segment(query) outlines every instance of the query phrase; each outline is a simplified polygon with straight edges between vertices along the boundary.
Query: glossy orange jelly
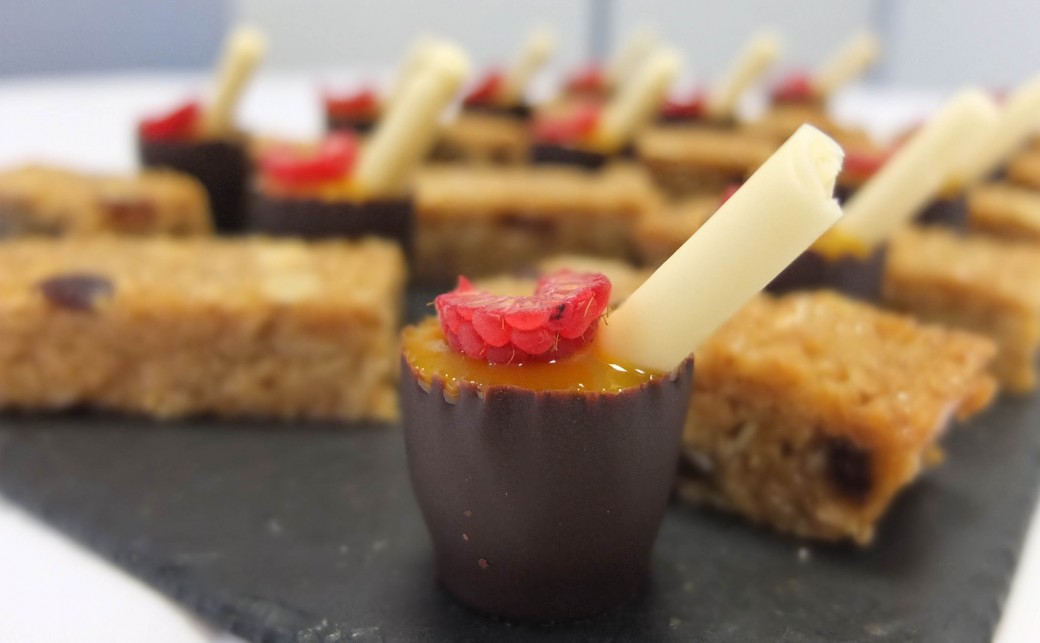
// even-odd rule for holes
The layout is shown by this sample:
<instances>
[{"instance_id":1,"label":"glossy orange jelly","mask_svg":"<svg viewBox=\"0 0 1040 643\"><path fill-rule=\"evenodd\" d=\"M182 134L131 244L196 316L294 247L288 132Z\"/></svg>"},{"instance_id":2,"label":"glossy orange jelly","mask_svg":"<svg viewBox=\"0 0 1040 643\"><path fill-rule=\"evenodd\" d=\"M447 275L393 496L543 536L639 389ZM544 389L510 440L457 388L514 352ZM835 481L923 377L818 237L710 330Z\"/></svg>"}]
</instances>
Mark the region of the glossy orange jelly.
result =
<instances>
[{"instance_id":1,"label":"glossy orange jelly","mask_svg":"<svg viewBox=\"0 0 1040 643\"><path fill-rule=\"evenodd\" d=\"M509 386L538 391L568 391L615 393L665 377L667 373L646 370L615 362L602 356L593 342L559 362L530 362L522 364L489 364L455 352L448 345L437 318L431 317L416 325L407 327L403 330L403 352L406 360L421 383L428 385L435 379L443 380L445 392L457 394L461 385L468 384L482 388L498 386Z\"/></svg>"}]
</instances>

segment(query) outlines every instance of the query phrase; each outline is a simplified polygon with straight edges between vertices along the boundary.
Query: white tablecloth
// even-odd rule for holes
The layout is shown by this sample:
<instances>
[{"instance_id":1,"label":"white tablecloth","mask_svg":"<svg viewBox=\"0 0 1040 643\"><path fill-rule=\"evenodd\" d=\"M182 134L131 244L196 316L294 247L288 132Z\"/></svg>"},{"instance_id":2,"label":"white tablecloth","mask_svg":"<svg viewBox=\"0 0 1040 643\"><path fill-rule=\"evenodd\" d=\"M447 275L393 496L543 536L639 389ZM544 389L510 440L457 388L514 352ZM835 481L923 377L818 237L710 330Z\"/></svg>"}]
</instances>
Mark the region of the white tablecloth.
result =
<instances>
[{"instance_id":1,"label":"white tablecloth","mask_svg":"<svg viewBox=\"0 0 1040 643\"><path fill-rule=\"evenodd\" d=\"M150 588L46 526L0 496L0 641L16 643L103 642L230 643L238 639L209 627ZM196 76L149 75L66 79L32 79L0 83L0 167L33 160L54 162L95 170L125 171L135 167L133 124L141 114L164 109L205 87ZM243 106L242 121L252 131L298 137L314 136L321 130L317 90L321 83L337 80L335 74L261 78ZM939 103L942 97L927 91L851 89L835 106L839 116L869 125L878 135L891 135L904 125L922 118ZM1040 596L1040 528L1035 517L997 637L997 643L1036 643L1040 638L1040 617L1035 605Z\"/></svg>"}]
</instances>

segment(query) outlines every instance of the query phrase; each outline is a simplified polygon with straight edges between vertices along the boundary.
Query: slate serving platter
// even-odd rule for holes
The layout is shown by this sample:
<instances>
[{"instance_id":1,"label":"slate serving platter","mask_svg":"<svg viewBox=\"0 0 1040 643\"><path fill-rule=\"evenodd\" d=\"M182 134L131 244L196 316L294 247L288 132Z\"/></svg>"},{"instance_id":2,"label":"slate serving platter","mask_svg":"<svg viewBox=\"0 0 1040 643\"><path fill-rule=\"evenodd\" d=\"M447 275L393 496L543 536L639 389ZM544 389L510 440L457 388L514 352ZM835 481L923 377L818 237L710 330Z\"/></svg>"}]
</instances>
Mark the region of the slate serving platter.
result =
<instances>
[{"instance_id":1,"label":"slate serving platter","mask_svg":"<svg viewBox=\"0 0 1040 643\"><path fill-rule=\"evenodd\" d=\"M1040 398L1028 399L1005 399L970 424L956 428L946 441L948 460L899 497L869 549L808 543L770 533L724 515L675 504L669 509L656 545L649 582L641 595L619 611L582 622L551 626L510 623L478 615L454 603L434 582L430 547L407 479L402 434L395 426L289 425L201 420L168 424L112 415L0 416L0 492L217 624L251 641L312 643L340 641L798 641L979 643L993 636L1040 486Z\"/></svg>"}]
</instances>

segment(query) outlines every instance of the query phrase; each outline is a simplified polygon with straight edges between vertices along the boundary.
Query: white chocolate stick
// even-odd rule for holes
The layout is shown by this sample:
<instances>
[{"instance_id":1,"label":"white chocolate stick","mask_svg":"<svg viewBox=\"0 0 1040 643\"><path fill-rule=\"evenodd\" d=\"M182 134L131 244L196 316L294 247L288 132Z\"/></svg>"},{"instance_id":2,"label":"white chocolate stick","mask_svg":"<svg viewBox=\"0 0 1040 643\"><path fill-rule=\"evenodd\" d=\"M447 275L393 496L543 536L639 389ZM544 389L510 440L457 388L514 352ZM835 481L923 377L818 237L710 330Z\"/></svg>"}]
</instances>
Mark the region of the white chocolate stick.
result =
<instances>
[{"instance_id":1,"label":"white chocolate stick","mask_svg":"<svg viewBox=\"0 0 1040 643\"><path fill-rule=\"evenodd\" d=\"M512 105L518 104L522 101L531 78L541 69L553 54L556 48L556 40L552 32L544 27L534 31L529 37L520 53L504 74L502 86L498 99L501 104Z\"/></svg>"},{"instance_id":2,"label":"white chocolate stick","mask_svg":"<svg viewBox=\"0 0 1040 643\"><path fill-rule=\"evenodd\" d=\"M606 151L617 151L624 147L632 138L638 129L650 121L656 114L667 94L669 88L678 72L680 61L679 56L673 51L662 49L653 54L641 67L637 75L628 82L611 100L604 109L594 136L596 146Z\"/></svg>"},{"instance_id":3,"label":"white chocolate stick","mask_svg":"<svg viewBox=\"0 0 1040 643\"><path fill-rule=\"evenodd\" d=\"M841 216L841 208L833 197L834 182L842 164L843 151L832 139L810 125L803 125L757 170L739 190L638 289L608 317L597 337L604 356L635 366L666 372L675 368L723 323L806 249Z\"/></svg>"},{"instance_id":4,"label":"white chocolate stick","mask_svg":"<svg viewBox=\"0 0 1040 643\"><path fill-rule=\"evenodd\" d=\"M465 54L454 45L440 44L428 55L429 60L420 73L406 88L402 96L383 117L371 139L362 151L354 177L355 186L362 197L394 196L406 191L409 177L414 169L426 155L433 144L440 124L440 115L452 101L468 72L469 64Z\"/></svg>"},{"instance_id":5,"label":"white chocolate stick","mask_svg":"<svg viewBox=\"0 0 1040 643\"><path fill-rule=\"evenodd\" d=\"M971 150L970 158L956 173L961 185L967 186L988 176L1013 154L1018 147L1022 146L1033 133L1040 122L1040 74L1019 86L999 109L999 115L997 123L983 139L978 146Z\"/></svg>"},{"instance_id":6,"label":"white chocolate stick","mask_svg":"<svg viewBox=\"0 0 1040 643\"><path fill-rule=\"evenodd\" d=\"M228 38L219 68L216 87L213 98L203 116L202 130L206 136L219 137L231 133L234 128L234 113L242 92L258 64L266 52L266 40L262 33L250 27L237 27Z\"/></svg>"},{"instance_id":7,"label":"white chocolate stick","mask_svg":"<svg viewBox=\"0 0 1040 643\"><path fill-rule=\"evenodd\" d=\"M609 86L616 89L622 86L634 75L641 65L658 48L658 39L652 30L647 27L641 27L631 34L624 44L607 63L604 72L605 77Z\"/></svg>"},{"instance_id":8,"label":"white chocolate stick","mask_svg":"<svg viewBox=\"0 0 1040 643\"><path fill-rule=\"evenodd\" d=\"M410 46L398 68L395 77L383 103L384 110L399 100L409 82L414 79L438 44L438 40L428 35L420 35Z\"/></svg>"},{"instance_id":9,"label":"white chocolate stick","mask_svg":"<svg viewBox=\"0 0 1040 643\"><path fill-rule=\"evenodd\" d=\"M839 89L863 74L877 60L880 48L877 38L871 33L863 32L854 36L813 72L809 81L814 95L820 98L826 98L832 95Z\"/></svg>"},{"instance_id":10,"label":"white chocolate stick","mask_svg":"<svg viewBox=\"0 0 1040 643\"><path fill-rule=\"evenodd\" d=\"M734 117L740 100L745 91L766 72L780 53L781 45L779 37L771 32L762 32L754 36L746 45L725 76L717 82L709 93L706 106L707 113L712 119L720 120Z\"/></svg>"},{"instance_id":11,"label":"white chocolate stick","mask_svg":"<svg viewBox=\"0 0 1040 643\"><path fill-rule=\"evenodd\" d=\"M976 89L968 89L960 92L946 103L944 107L910 138L850 200L845 207L846 214L835 227L832 238L840 237L862 244L861 249L870 250L885 240L903 225L939 191L959 160L963 159L965 150L977 140L978 133L990 129L997 120L997 109L990 97ZM844 251L839 248L819 247L825 254L839 254Z\"/></svg>"}]
</instances>

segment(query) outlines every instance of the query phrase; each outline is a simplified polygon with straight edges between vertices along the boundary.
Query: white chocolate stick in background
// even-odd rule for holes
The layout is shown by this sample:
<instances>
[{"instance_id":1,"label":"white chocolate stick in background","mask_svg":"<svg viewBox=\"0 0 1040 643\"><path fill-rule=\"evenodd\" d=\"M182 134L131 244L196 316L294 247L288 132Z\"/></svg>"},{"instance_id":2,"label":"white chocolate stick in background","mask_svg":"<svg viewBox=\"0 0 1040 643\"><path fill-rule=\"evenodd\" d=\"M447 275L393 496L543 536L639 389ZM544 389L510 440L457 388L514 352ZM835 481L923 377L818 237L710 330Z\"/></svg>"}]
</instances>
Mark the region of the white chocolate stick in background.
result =
<instances>
[{"instance_id":1,"label":"white chocolate stick in background","mask_svg":"<svg viewBox=\"0 0 1040 643\"><path fill-rule=\"evenodd\" d=\"M530 34L523 47L512 63L505 71L498 101L502 104L508 106L520 104L524 99L528 86L532 79L544 66L556 50L556 39L552 31L546 28L538 28Z\"/></svg>"},{"instance_id":2,"label":"white chocolate stick in background","mask_svg":"<svg viewBox=\"0 0 1040 643\"><path fill-rule=\"evenodd\" d=\"M999 114L997 122L964 160L964 164L956 172L955 178L962 186L966 187L989 176L1035 133L1036 128L1040 123L1040 74L1018 86L1006 99L999 109Z\"/></svg>"},{"instance_id":3,"label":"white chocolate stick in background","mask_svg":"<svg viewBox=\"0 0 1040 643\"><path fill-rule=\"evenodd\" d=\"M621 87L631 79L648 57L657 50L660 40L653 30L645 26L637 29L628 37L623 45L606 63L604 70L604 76L609 87L615 89Z\"/></svg>"},{"instance_id":4,"label":"white chocolate stick in background","mask_svg":"<svg viewBox=\"0 0 1040 643\"><path fill-rule=\"evenodd\" d=\"M403 94L405 89L421 70L430 55L442 41L424 34L417 37L409 47L397 70L383 103L384 110L397 101Z\"/></svg>"},{"instance_id":5,"label":"white chocolate stick in background","mask_svg":"<svg viewBox=\"0 0 1040 643\"><path fill-rule=\"evenodd\" d=\"M235 111L243 90L266 52L267 45L266 40L262 33L252 27L240 26L228 36L219 66L215 90L210 103L204 111L202 125L204 135L211 137L222 137L230 134L235 130L234 121Z\"/></svg>"},{"instance_id":6,"label":"white chocolate stick in background","mask_svg":"<svg viewBox=\"0 0 1040 643\"><path fill-rule=\"evenodd\" d=\"M671 371L732 315L804 251L841 216L841 209L833 195L836 176L842 167L843 151L833 140L812 126L803 125L750 177L739 190L638 289L608 317L597 338L606 358L657 371Z\"/></svg>"},{"instance_id":7,"label":"white chocolate stick in background","mask_svg":"<svg viewBox=\"0 0 1040 643\"><path fill-rule=\"evenodd\" d=\"M825 99L866 72L876 61L880 52L880 46L876 37L871 32L862 32L853 36L829 58L824 61L810 76L809 83L815 97Z\"/></svg>"},{"instance_id":8,"label":"white chocolate stick in background","mask_svg":"<svg viewBox=\"0 0 1040 643\"><path fill-rule=\"evenodd\" d=\"M604 108L595 133L595 145L605 151L617 151L625 147L641 127L649 123L657 114L680 67L680 56L673 50L662 48L655 52L640 68L635 76L621 88Z\"/></svg>"},{"instance_id":9,"label":"white chocolate stick in background","mask_svg":"<svg viewBox=\"0 0 1040 643\"><path fill-rule=\"evenodd\" d=\"M844 216L818 248L822 253L833 256L855 251L858 247L849 247L841 239L850 239L861 246L859 250L870 251L905 224L943 187L957 163L976 142L980 133L988 131L997 121L997 108L990 97L978 89L966 89L955 95L923 126L916 132L846 204Z\"/></svg>"},{"instance_id":10,"label":"white chocolate stick in background","mask_svg":"<svg viewBox=\"0 0 1040 643\"><path fill-rule=\"evenodd\" d=\"M440 115L453 101L470 68L469 60L459 47L442 42L427 54L427 63L403 91L401 98L392 105L361 152L354 178L356 188L363 198L397 196L407 191L411 175L432 146L440 126Z\"/></svg>"},{"instance_id":11,"label":"white chocolate stick in background","mask_svg":"<svg viewBox=\"0 0 1040 643\"><path fill-rule=\"evenodd\" d=\"M706 107L708 117L717 120L727 120L735 117L740 100L746 90L764 74L779 56L782 47L780 37L772 32L760 32L752 37L746 44L725 75L718 80L709 92Z\"/></svg>"}]
</instances>

